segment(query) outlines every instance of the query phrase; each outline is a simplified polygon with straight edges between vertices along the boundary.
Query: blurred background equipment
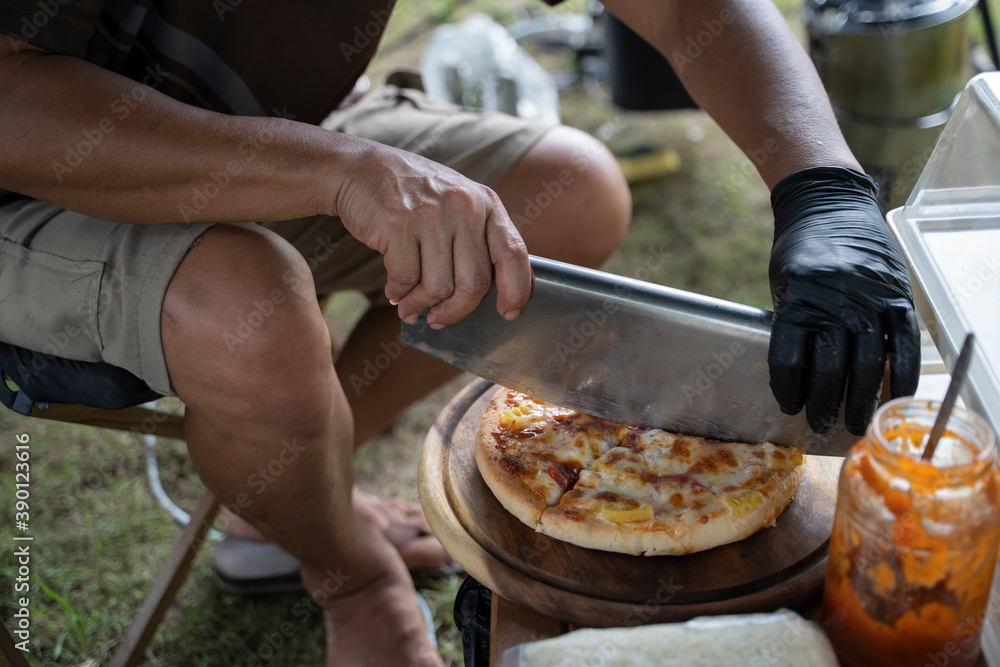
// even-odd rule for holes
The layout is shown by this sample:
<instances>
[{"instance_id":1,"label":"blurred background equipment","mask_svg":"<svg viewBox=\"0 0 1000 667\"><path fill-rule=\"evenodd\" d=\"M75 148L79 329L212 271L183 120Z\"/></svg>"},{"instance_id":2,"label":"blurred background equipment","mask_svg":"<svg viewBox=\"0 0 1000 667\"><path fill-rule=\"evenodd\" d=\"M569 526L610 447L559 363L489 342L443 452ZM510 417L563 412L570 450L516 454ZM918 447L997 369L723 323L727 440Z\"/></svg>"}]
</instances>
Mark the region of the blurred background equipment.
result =
<instances>
[{"instance_id":1,"label":"blurred background equipment","mask_svg":"<svg viewBox=\"0 0 1000 667\"><path fill-rule=\"evenodd\" d=\"M581 87L598 107L619 109L623 112L593 132L614 153L630 185L655 179L680 171L680 156L674 148L649 140L641 126L644 112L697 108L667 61L648 43L604 9L601 3L591 0L586 13L544 14L519 21L507 27L510 35L534 55L539 55L560 91Z\"/></svg>"},{"instance_id":2,"label":"blurred background equipment","mask_svg":"<svg viewBox=\"0 0 1000 667\"><path fill-rule=\"evenodd\" d=\"M883 211L902 205L912 189L954 107L956 100L973 73L970 55L969 18L977 0L806 0L805 9L811 56L827 90L846 140L862 165L879 183ZM988 40L990 23L986 22Z\"/></svg>"},{"instance_id":3,"label":"blurred background equipment","mask_svg":"<svg viewBox=\"0 0 1000 667\"><path fill-rule=\"evenodd\" d=\"M614 104L623 109L643 111L697 108L668 61L652 46L627 26L609 13L605 13L605 48L604 53L607 64L607 78Z\"/></svg>"},{"instance_id":4,"label":"blurred background equipment","mask_svg":"<svg viewBox=\"0 0 1000 667\"><path fill-rule=\"evenodd\" d=\"M554 80L516 41L506 29L485 14L476 13L460 23L442 25L434 31L421 59L420 70L426 92L436 97L473 109L505 112L511 115L554 123L559 123L558 92Z\"/></svg>"}]
</instances>

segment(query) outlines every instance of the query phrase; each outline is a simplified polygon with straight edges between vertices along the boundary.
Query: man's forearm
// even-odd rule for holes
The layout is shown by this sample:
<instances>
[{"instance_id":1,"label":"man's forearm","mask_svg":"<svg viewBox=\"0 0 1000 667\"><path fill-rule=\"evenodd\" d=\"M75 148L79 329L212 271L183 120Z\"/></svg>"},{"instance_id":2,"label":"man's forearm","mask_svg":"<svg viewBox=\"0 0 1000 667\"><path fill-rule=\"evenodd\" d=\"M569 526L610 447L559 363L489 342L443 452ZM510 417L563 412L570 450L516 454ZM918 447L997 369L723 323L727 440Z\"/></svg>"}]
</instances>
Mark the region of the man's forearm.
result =
<instances>
[{"instance_id":1,"label":"man's forearm","mask_svg":"<svg viewBox=\"0 0 1000 667\"><path fill-rule=\"evenodd\" d=\"M263 221L295 218L321 212L331 214L348 164L361 159L372 148L369 142L279 118L235 117L194 108L167 97L149 87L78 59L22 50L0 58L0 187L43 199L71 209L113 221L136 223Z\"/></svg>"},{"instance_id":2,"label":"man's forearm","mask_svg":"<svg viewBox=\"0 0 1000 667\"><path fill-rule=\"evenodd\" d=\"M819 77L806 54L773 4L762 0L678 0L655 2L636 0L606 0L608 9L654 45L671 63L696 103L711 115L754 162L769 188L794 171L814 166L831 165L861 169L843 139Z\"/></svg>"}]
</instances>

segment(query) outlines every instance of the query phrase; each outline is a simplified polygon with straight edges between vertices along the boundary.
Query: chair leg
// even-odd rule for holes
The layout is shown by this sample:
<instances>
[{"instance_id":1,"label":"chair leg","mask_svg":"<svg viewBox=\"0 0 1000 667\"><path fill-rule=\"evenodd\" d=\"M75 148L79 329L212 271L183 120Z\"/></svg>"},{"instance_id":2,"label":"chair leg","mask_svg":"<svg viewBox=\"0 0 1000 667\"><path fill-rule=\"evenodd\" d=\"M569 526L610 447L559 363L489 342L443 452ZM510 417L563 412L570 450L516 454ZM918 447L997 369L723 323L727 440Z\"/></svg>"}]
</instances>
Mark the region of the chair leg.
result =
<instances>
[{"instance_id":1,"label":"chair leg","mask_svg":"<svg viewBox=\"0 0 1000 667\"><path fill-rule=\"evenodd\" d=\"M147 647L164 615L186 578L193 560L218 511L220 503L211 492L206 491L200 500L181 536L175 545L136 618L111 663L111 667L133 667L139 664Z\"/></svg>"},{"instance_id":2,"label":"chair leg","mask_svg":"<svg viewBox=\"0 0 1000 667\"><path fill-rule=\"evenodd\" d=\"M6 660L5 664L11 667L30 667L26 654L16 647L14 639L1 619L0 621L0 657Z\"/></svg>"}]
</instances>

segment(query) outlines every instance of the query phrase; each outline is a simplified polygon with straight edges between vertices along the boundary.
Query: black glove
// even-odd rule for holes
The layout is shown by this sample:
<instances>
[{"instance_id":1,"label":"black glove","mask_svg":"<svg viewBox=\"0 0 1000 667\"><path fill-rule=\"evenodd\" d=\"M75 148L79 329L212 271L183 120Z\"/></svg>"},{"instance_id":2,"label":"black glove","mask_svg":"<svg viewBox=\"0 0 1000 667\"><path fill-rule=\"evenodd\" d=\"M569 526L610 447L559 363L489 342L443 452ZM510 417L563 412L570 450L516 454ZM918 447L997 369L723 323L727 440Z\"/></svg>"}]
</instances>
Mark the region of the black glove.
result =
<instances>
[{"instance_id":1,"label":"black glove","mask_svg":"<svg viewBox=\"0 0 1000 667\"><path fill-rule=\"evenodd\" d=\"M830 430L836 419L847 382L845 424L851 433L862 436L878 404L887 352L891 371L891 396L911 395L916 389L920 366L919 332L906 265L876 203L876 186L869 176L842 167L820 167L802 170L787 177L775 186L770 197L776 222L769 271L775 309L768 356L771 388L783 412L796 415L805 403L808 424L818 434Z\"/></svg>"}]
</instances>

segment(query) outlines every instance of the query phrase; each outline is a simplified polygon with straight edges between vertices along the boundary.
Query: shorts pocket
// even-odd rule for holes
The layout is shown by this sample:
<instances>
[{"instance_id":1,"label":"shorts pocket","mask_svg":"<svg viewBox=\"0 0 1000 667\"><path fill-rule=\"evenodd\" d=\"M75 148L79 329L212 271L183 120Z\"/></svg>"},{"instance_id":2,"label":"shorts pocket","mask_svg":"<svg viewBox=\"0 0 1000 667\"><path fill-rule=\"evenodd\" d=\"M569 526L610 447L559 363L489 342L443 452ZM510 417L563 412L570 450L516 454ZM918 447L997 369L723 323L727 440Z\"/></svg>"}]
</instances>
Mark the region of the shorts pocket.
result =
<instances>
[{"instance_id":1,"label":"shorts pocket","mask_svg":"<svg viewBox=\"0 0 1000 667\"><path fill-rule=\"evenodd\" d=\"M96 261L73 260L38 250L29 249L6 238L0 238L0 341L52 355L83 361L101 361L102 344L98 324L98 307L104 263Z\"/></svg>"}]
</instances>

